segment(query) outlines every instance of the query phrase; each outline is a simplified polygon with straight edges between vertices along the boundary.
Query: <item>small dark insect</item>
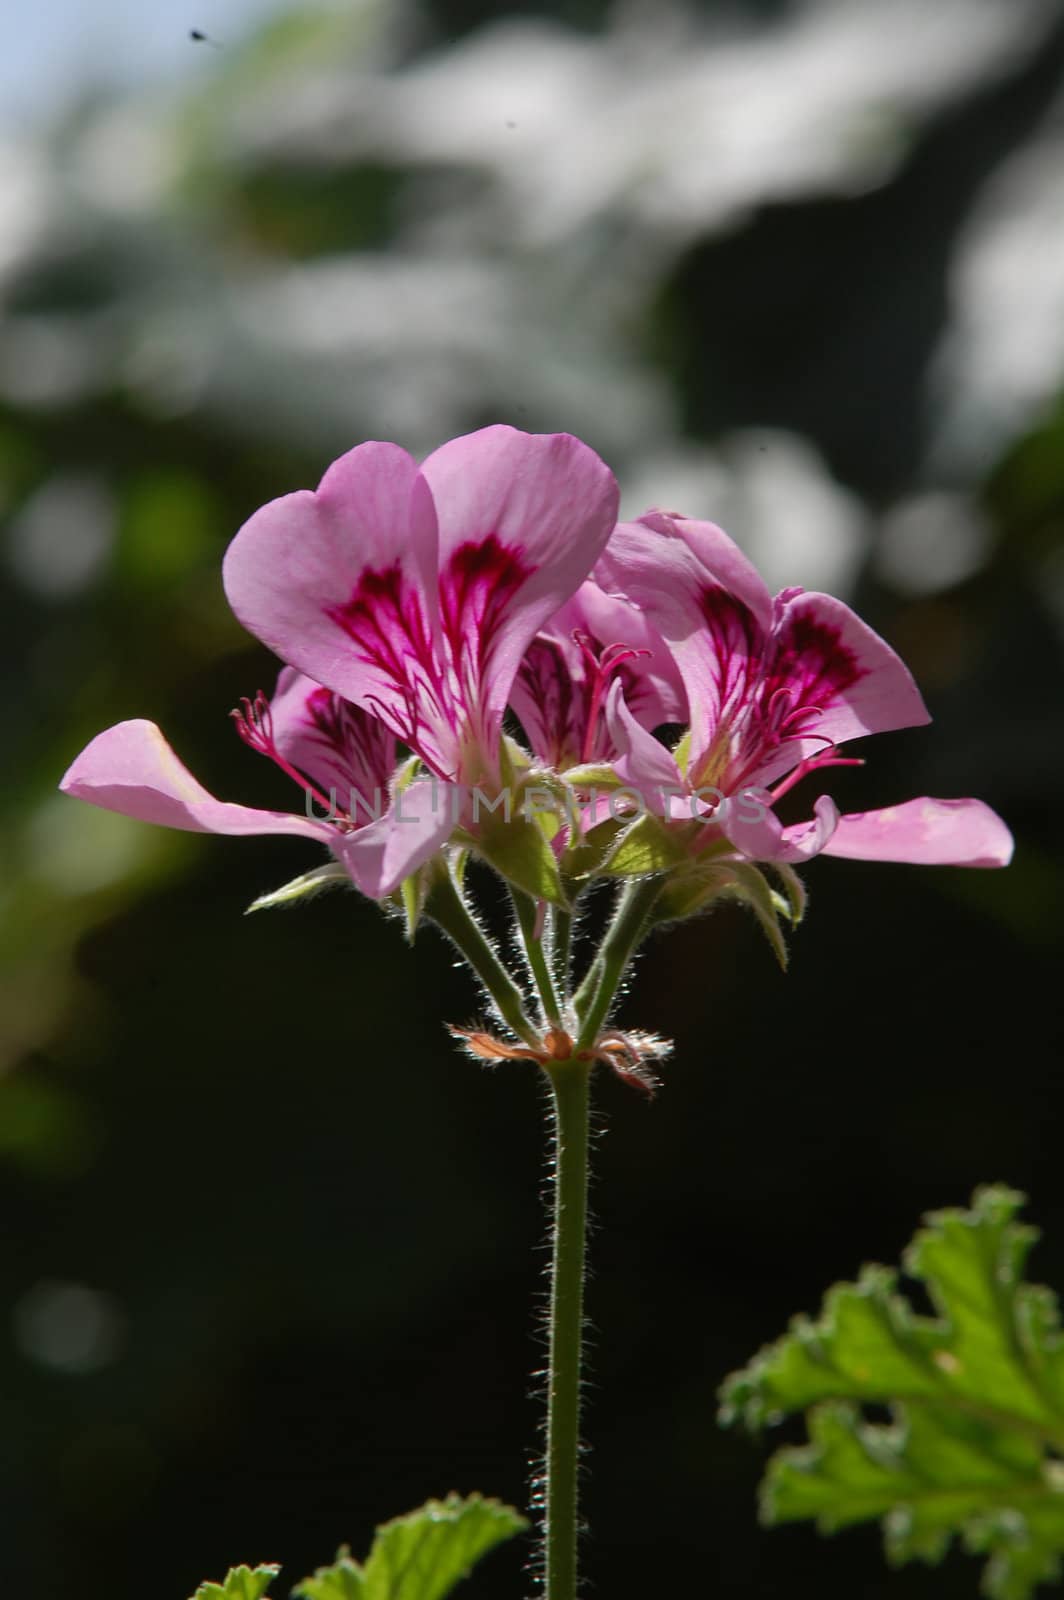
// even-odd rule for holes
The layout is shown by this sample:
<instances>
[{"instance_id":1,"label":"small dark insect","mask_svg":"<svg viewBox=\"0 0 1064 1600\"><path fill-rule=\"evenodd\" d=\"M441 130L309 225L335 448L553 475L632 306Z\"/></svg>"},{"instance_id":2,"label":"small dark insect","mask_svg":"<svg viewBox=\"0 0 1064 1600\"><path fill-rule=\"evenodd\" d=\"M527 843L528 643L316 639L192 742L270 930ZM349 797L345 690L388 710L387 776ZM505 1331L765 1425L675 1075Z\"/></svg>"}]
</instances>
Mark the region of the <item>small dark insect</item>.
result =
<instances>
[{"instance_id":1,"label":"small dark insect","mask_svg":"<svg viewBox=\"0 0 1064 1600\"><path fill-rule=\"evenodd\" d=\"M218 43L203 31L197 28L191 28L188 36L191 41L205 43L216 49L222 48Z\"/></svg>"}]
</instances>

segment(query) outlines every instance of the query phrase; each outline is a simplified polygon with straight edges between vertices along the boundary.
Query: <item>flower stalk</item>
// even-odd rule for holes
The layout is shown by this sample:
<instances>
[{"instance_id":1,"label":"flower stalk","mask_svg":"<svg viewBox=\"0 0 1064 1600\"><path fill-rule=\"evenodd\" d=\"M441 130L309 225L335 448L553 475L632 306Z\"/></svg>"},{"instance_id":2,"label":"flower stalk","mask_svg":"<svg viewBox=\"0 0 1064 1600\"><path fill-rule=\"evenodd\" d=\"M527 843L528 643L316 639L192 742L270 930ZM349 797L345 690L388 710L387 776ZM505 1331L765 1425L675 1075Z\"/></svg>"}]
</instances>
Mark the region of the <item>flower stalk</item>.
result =
<instances>
[{"instance_id":1,"label":"flower stalk","mask_svg":"<svg viewBox=\"0 0 1064 1600\"><path fill-rule=\"evenodd\" d=\"M545 1600L576 1600L578 1577L580 1418L589 1153L589 1113L591 1062L572 1060L548 1065L553 1107L553 1214L545 1468L543 1486L543 1532Z\"/></svg>"},{"instance_id":2,"label":"flower stalk","mask_svg":"<svg viewBox=\"0 0 1064 1600\"><path fill-rule=\"evenodd\" d=\"M574 998L573 1005L581 1024L577 1045L577 1052L593 1047L605 1022L628 965L646 930L648 919L666 881L661 874L629 881L621 893L614 916L600 949Z\"/></svg>"},{"instance_id":3,"label":"flower stalk","mask_svg":"<svg viewBox=\"0 0 1064 1600\"><path fill-rule=\"evenodd\" d=\"M503 966L490 942L472 913L448 870L437 875L426 903L426 913L454 943L486 989L501 1019L528 1047L535 1048L539 1043L537 1033L526 1015L520 991Z\"/></svg>"}]
</instances>

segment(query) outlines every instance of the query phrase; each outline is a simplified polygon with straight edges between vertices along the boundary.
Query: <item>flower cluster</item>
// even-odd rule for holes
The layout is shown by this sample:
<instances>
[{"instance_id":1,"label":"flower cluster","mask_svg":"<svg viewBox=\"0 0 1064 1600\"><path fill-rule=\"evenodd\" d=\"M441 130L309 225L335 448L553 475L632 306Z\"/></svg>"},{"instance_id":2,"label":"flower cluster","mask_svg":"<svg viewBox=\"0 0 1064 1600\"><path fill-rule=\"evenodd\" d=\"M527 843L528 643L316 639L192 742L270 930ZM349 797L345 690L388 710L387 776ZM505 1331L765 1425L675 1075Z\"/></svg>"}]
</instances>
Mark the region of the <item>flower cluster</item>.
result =
<instances>
[{"instance_id":1,"label":"flower cluster","mask_svg":"<svg viewBox=\"0 0 1064 1600\"><path fill-rule=\"evenodd\" d=\"M292 815L218 801L191 776L151 721L128 720L97 736L63 777L65 792L136 818L184 829L231 834L296 833L319 841L364 894L384 901L461 850L476 852L533 899L566 907L588 878L663 876L662 915L688 915L721 892L737 893L759 909L779 901L755 865L767 864L792 908L798 891L791 867L816 855L970 866L1005 865L1012 843L1002 821L978 799L919 799L848 816L823 792L804 823L785 825L775 806L800 780L855 761L841 749L864 735L925 723L929 716L908 670L888 645L836 598L791 588L773 597L741 550L714 524L656 511L619 524L615 478L593 451L570 435L529 435L497 425L447 443L420 464L392 443L363 443L331 466L317 491L294 492L263 507L239 530L224 559L224 586L235 616L285 663L271 699L260 692L232 714L241 738L290 776L305 796Z\"/></svg>"}]
</instances>

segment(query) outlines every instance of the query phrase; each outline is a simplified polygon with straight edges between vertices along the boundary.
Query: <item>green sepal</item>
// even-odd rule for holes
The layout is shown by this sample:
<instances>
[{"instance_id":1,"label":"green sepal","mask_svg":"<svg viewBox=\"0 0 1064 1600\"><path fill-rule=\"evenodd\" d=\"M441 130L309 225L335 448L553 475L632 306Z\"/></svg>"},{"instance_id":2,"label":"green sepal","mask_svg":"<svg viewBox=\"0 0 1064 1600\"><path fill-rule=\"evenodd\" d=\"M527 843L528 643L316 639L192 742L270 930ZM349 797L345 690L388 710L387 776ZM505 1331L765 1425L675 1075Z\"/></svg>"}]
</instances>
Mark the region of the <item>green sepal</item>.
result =
<instances>
[{"instance_id":1,"label":"green sepal","mask_svg":"<svg viewBox=\"0 0 1064 1600\"><path fill-rule=\"evenodd\" d=\"M533 763L530 754L514 739L508 735L504 735L500 743L500 777L503 787L513 788L519 775L526 773Z\"/></svg>"},{"instance_id":2,"label":"green sepal","mask_svg":"<svg viewBox=\"0 0 1064 1600\"><path fill-rule=\"evenodd\" d=\"M473 842L476 852L506 880L536 898L562 905L566 904L557 860L545 831L536 817L525 817L517 804L508 820L502 812L482 816ZM544 816L543 821L549 824L552 819Z\"/></svg>"},{"instance_id":3,"label":"green sepal","mask_svg":"<svg viewBox=\"0 0 1064 1600\"><path fill-rule=\"evenodd\" d=\"M804 884L790 865L782 862L772 863L772 870L782 885L784 903L780 907L781 913L787 917L792 926L797 926L802 920L806 911L807 896Z\"/></svg>"},{"instance_id":4,"label":"green sepal","mask_svg":"<svg viewBox=\"0 0 1064 1600\"><path fill-rule=\"evenodd\" d=\"M684 919L702 913L714 902L724 899L737 900L752 910L764 932L781 967L786 968L787 954L779 919L781 913L790 919L790 903L773 890L759 869L750 862L714 859L691 863L669 877L652 914L653 925Z\"/></svg>"},{"instance_id":5,"label":"green sepal","mask_svg":"<svg viewBox=\"0 0 1064 1600\"><path fill-rule=\"evenodd\" d=\"M595 790L609 792L625 786L622 780L610 765L599 763L584 763L566 769L561 775L565 783L571 790L582 791Z\"/></svg>"},{"instance_id":6,"label":"green sepal","mask_svg":"<svg viewBox=\"0 0 1064 1600\"><path fill-rule=\"evenodd\" d=\"M392 787L395 793L401 793L405 791L418 775L422 765L420 758L414 754L401 764L395 773L392 780Z\"/></svg>"},{"instance_id":7,"label":"green sepal","mask_svg":"<svg viewBox=\"0 0 1064 1600\"><path fill-rule=\"evenodd\" d=\"M408 944L413 945L432 888L439 878L447 876L448 869L446 861L442 854L431 858L401 883L390 897L390 902L403 917L404 925L404 936Z\"/></svg>"},{"instance_id":8,"label":"green sepal","mask_svg":"<svg viewBox=\"0 0 1064 1600\"><path fill-rule=\"evenodd\" d=\"M404 936L407 943L411 945L415 942L417 930L424 905L425 896L420 873L415 873L403 880L396 894L396 899L404 917Z\"/></svg>"},{"instance_id":9,"label":"green sepal","mask_svg":"<svg viewBox=\"0 0 1064 1600\"><path fill-rule=\"evenodd\" d=\"M260 910L292 905L315 896L328 888L344 885L351 887L351 878L345 869L337 863L329 863L305 873L273 891L258 897L246 909L246 915Z\"/></svg>"},{"instance_id":10,"label":"green sepal","mask_svg":"<svg viewBox=\"0 0 1064 1600\"><path fill-rule=\"evenodd\" d=\"M642 814L626 827L617 839L613 848L604 859L601 870L610 876L643 876L668 871L686 862L688 858L683 839L660 819L649 814Z\"/></svg>"},{"instance_id":11,"label":"green sepal","mask_svg":"<svg viewBox=\"0 0 1064 1600\"><path fill-rule=\"evenodd\" d=\"M223 1583L204 1582L198 1587L192 1600L262 1600L269 1586L281 1570L279 1565L267 1564L252 1569L245 1565L230 1569Z\"/></svg>"},{"instance_id":12,"label":"green sepal","mask_svg":"<svg viewBox=\"0 0 1064 1600\"><path fill-rule=\"evenodd\" d=\"M347 1548L341 1550L333 1566L320 1569L292 1592L303 1600L443 1600L485 1554L526 1527L528 1522L510 1507L475 1494L465 1499L453 1494L442 1501L431 1501L416 1511L379 1527L365 1565L354 1563Z\"/></svg>"},{"instance_id":13,"label":"green sepal","mask_svg":"<svg viewBox=\"0 0 1064 1600\"><path fill-rule=\"evenodd\" d=\"M1064 1545L1064 1340L1056 1299L1048 1290L1022 1282L1023 1266L1035 1234L1015 1219L1023 1197L1000 1186L977 1191L970 1209L933 1213L905 1256L905 1271L925 1285L936 1315L920 1315L897 1291L897 1274L879 1266L865 1269L858 1282L831 1289L818 1320L795 1319L788 1334L725 1383L720 1420L758 1426L791 1413L807 1411L808 1445L780 1450L770 1463L762 1486L762 1515L767 1522L813 1520L823 1532L879 1518L890 1563L939 1562L954 1538L972 1553L988 1555L981 1591L992 1600L1027 1600L1037 1586L1059 1578ZM861 1406L891 1407L890 1425L865 1418Z\"/></svg>"},{"instance_id":14,"label":"green sepal","mask_svg":"<svg viewBox=\"0 0 1064 1600\"><path fill-rule=\"evenodd\" d=\"M618 836L628 824L621 821L605 821L586 834L578 837L578 841L563 852L560 865L564 879L573 883L582 883L604 871L604 864L614 847Z\"/></svg>"}]
</instances>

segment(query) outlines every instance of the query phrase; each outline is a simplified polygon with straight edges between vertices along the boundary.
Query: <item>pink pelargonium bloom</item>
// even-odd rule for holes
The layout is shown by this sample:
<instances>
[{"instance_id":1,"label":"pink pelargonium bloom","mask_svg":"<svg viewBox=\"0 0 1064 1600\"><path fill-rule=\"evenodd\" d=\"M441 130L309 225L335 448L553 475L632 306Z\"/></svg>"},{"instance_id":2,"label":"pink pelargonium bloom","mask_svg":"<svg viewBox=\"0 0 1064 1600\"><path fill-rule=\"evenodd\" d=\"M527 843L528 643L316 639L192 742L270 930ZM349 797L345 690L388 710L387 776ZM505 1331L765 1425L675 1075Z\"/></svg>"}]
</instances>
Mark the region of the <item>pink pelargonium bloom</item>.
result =
<instances>
[{"instance_id":1,"label":"pink pelargonium bloom","mask_svg":"<svg viewBox=\"0 0 1064 1600\"><path fill-rule=\"evenodd\" d=\"M177 757L156 725L141 719L123 722L98 735L75 760L59 785L64 792L133 818L189 831L235 835L298 834L326 844L364 894L384 898L443 845L453 826L433 781L416 782L394 797L391 790L396 764L395 738L379 720L290 668L283 669L272 703L261 694L235 714L244 742L272 760L305 791L304 814L288 814L219 801L201 786Z\"/></svg>"},{"instance_id":2,"label":"pink pelargonium bloom","mask_svg":"<svg viewBox=\"0 0 1064 1600\"><path fill-rule=\"evenodd\" d=\"M224 582L232 608L245 626L284 659L351 702L378 716L446 784L466 786L498 781L502 719L515 675L535 634L580 586L604 548L616 516L617 492L614 476L590 449L569 435L530 435L495 425L445 444L419 466L401 447L375 442L356 447L330 467L317 491L291 493L256 512L236 536L225 557Z\"/></svg>"},{"instance_id":3,"label":"pink pelargonium bloom","mask_svg":"<svg viewBox=\"0 0 1064 1600\"><path fill-rule=\"evenodd\" d=\"M812 771L861 763L839 753L839 744L858 736L927 723L930 719L909 671L887 644L836 598L791 587L773 598L752 564L719 527L653 511L634 523L619 525L594 573L599 584L636 602L669 643L686 688L692 722L684 767L633 717L619 691L610 694L608 713L612 735L622 753L616 764L617 774L655 809L676 820L716 814L692 839L696 851L726 842L752 861L799 862L818 854L930 864L999 866L1011 859L1012 837L995 813L979 800L916 799L884 810L841 816L830 795L819 796L810 822L785 827L772 807Z\"/></svg>"},{"instance_id":4,"label":"pink pelargonium bloom","mask_svg":"<svg viewBox=\"0 0 1064 1600\"><path fill-rule=\"evenodd\" d=\"M619 754L606 717L607 696L613 684L620 684L631 713L645 730L687 720L686 697L678 668L661 635L642 613L621 597L608 596L590 579L558 610L531 643L512 687L510 701L535 755L553 769L564 770L579 764L607 762Z\"/></svg>"}]
</instances>

